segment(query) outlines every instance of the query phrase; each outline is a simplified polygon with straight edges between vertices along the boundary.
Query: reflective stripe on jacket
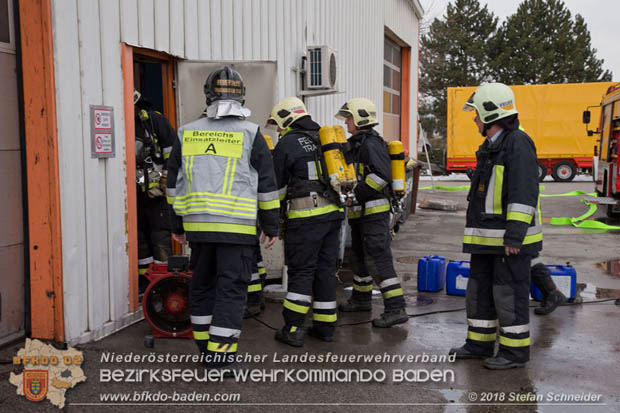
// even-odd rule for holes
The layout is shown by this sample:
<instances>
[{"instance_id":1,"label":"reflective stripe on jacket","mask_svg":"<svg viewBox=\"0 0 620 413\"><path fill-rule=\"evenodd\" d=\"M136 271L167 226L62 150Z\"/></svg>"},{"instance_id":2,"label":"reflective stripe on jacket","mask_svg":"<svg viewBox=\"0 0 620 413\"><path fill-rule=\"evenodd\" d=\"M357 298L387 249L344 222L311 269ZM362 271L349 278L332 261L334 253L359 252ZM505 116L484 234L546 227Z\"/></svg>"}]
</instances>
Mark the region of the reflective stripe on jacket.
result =
<instances>
[{"instance_id":1,"label":"reflective stripe on jacket","mask_svg":"<svg viewBox=\"0 0 620 413\"><path fill-rule=\"evenodd\" d=\"M467 214L463 251L468 253L483 254L504 254L506 245L520 248L522 253L533 255L542 249L542 220L540 210L536 148L533 142L525 132L518 130L502 132L495 142L491 143L487 140L480 146L476 155L477 163L468 197L469 202Z\"/></svg>"}]
</instances>

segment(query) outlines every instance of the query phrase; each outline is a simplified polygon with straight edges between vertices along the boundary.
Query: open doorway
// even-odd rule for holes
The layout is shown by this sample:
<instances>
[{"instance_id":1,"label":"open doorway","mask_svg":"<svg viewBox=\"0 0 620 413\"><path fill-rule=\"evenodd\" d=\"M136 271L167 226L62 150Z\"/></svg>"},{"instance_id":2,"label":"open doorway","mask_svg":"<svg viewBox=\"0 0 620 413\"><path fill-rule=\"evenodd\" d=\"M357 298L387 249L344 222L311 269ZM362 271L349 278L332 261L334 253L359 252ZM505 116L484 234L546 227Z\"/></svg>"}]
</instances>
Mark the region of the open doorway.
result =
<instances>
[{"instance_id":1,"label":"open doorway","mask_svg":"<svg viewBox=\"0 0 620 413\"><path fill-rule=\"evenodd\" d=\"M168 208L166 200L166 186L167 162L173 143L176 139L176 120L173 87L173 58L165 54L149 50L134 49L133 60L134 106L136 169L136 193L138 264L138 289L139 297L147 289L149 281L145 276L150 264L165 264L171 255L181 253L181 247L171 239Z\"/></svg>"}]
</instances>

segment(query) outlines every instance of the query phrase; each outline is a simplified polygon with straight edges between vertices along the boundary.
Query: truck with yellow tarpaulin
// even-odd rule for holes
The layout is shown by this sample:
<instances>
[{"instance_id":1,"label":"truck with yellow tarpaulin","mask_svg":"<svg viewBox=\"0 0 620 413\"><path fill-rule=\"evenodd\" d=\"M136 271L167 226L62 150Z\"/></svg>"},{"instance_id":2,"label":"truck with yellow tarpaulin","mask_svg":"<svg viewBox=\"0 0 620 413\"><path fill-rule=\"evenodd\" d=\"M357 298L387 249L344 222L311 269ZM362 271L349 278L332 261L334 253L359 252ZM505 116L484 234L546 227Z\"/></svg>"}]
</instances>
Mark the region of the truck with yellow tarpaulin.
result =
<instances>
[{"instance_id":1,"label":"truck with yellow tarpaulin","mask_svg":"<svg viewBox=\"0 0 620 413\"><path fill-rule=\"evenodd\" d=\"M579 83L511 86L514 93L521 126L535 142L538 158L538 167L540 180L550 174L555 181L566 182L572 181L578 171L592 171L594 148L596 144L594 136L589 136L581 123L583 108L589 106L597 106L591 115L597 120L600 112L599 103L612 82L593 82L591 83ZM475 154L484 138L479 134L471 113L463 111L462 106L478 87L449 87L447 93L447 139L446 168L448 172L460 172L475 168L476 163Z\"/></svg>"}]
</instances>

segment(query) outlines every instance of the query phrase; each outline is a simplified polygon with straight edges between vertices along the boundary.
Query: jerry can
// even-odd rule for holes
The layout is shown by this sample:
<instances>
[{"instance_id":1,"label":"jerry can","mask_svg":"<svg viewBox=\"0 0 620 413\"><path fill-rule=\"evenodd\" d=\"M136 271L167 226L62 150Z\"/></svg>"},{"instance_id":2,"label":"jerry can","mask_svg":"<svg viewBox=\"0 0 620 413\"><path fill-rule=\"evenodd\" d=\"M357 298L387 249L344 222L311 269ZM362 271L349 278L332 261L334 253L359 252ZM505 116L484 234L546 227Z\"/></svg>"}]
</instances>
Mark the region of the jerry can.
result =
<instances>
[{"instance_id":1,"label":"jerry can","mask_svg":"<svg viewBox=\"0 0 620 413\"><path fill-rule=\"evenodd\" d=\"M462 260L460 261L452 261L448 263L446 274L446 292L448 295L465 296L470 272L470 262Z\"/></svg>"},{"instance_id":2,"label":"jerry can","mask_svg":"<svg viewBox=\"0 0 620 413\"><path fill-rule=\"evenodd\" d=\"M435 292L440 291L444 288L446 277L446 261L443 256L428 255L418 260L418 274L417 279L418 283L418 291L422 291Z\"/></svg>"}]
</instances>

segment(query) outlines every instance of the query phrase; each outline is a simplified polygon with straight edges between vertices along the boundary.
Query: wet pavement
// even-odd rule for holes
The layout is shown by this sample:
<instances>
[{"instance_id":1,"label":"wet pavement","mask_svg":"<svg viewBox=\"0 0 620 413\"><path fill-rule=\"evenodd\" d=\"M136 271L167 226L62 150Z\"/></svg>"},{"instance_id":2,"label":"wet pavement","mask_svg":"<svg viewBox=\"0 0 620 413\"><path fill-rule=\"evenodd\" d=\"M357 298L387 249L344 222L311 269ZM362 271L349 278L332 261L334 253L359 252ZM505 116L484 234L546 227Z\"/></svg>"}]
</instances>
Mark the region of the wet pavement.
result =
<instances>
[{"instance_id":1,"label":"wet pavement","mask_svg":"<svg viewBox=\"0 0 620 413\"><path fill-rule=\"evenodd\" d=\"M196 363L106 363L101 360L107 354L195 354L195 345L187 339L157 339L153 350L143 347L143 337L152 331L144 320L98 342L79 346L85 357L83 368L88 380L67 392L67 411L167 411L173 408L182 411L322 411L511 412L611 412L620 410L620 377L617 366L620 361L620 307L613 302L587 303L596 299L619 297L620 281L618 264L620 237L616 232L586 233L578 228L544 225L544 250L541 256L546 264L572 264L576 269L584 304L565 306L545 317L535 316L531 309L532 360L524 368L505 371L490 371L483 368L480 360L431 362L445 356L449 348L463 344L466 332L464 297L449 296L444 292L418 293L416 289L417 260L427 254L441 255L452 260L469 259L460 251L465 211L450 212L418 209L401 228L393 243L394 264L403 282L410 319L408 323L388 329L375 329L369 322L371 313L340 313L334 343L325 343L306 336L304 348L293 348L275 341L273 327L281 327L281 299L276 295L269 297L266 310L256 319L245 320L239 346L240 354L258 355L265 360L247 364L251 371L293 370L298 374L291 383L284 375L262 382L226 380L206 383L177 381L173 383L151 382L101 382L104 369L196 369ZM163 405L156 402L119 405L98 405L102 393L140 393L145 391L164 394L211 393L234 393L240 395L240 402ZM11 364L0 364L0 411L42 410L57 411L49 402L33 403L15 395L15 389L7 380ZM587 209L576 197L542 199L542 210L545 217L573 217L581 215ZM545 182L546 193L561 193L576 190L591 191L591 184L587 182L560 184ZM421 191L418 198L447 199L465 205L465 193ZM339 380L328 380L329 376L307 379L309 370L369 374L373 379L343 375ZM351 284L351 271L342 270L337 299L344 302L349 293L343 289ZM8 361L23 343L0 350L0 360ZM372 317L382 312L381 297L374 296ZM334 362L309 361L311 355L337 358ZM593 218L606 216L602 207ZM435 381L425 377L426 372L434 374ZM292 356L299 356L298 361L285 361ZM443 185L463 185L443 181ZM577 397L587 401L574 402Z\"/></svg>"}]
</instances>

